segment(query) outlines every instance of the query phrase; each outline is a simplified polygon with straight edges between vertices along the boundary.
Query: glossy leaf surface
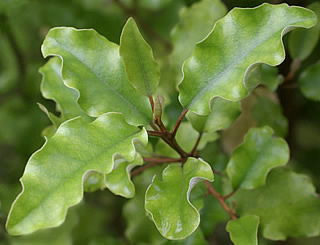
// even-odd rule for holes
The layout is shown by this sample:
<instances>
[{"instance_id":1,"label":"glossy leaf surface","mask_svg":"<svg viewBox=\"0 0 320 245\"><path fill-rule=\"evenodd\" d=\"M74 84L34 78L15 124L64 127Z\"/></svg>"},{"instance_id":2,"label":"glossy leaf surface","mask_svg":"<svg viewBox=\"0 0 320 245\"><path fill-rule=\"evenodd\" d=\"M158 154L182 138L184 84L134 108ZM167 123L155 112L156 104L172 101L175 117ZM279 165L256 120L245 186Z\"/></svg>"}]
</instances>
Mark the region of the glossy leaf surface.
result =
<instances>
[{"instance_id":1,"label":"glossy leaf surface","mask_svg":"<svg viewBox=\"0 0 320 245\"><path fill-rule=\"evenodd\" d=\"M180 94L180 101L183 106L200 115L209 115L211 100L216 97L220 97L234 101L239 100L247 95L248 91L244 82L247 73L254 64L261 63L266 63L273 66L280 64L284 59L284 50L282 41L282 37L286 32L295 27L303 27L308 28L313 26L316 22L316 16L312 11L297 7L290 7L285 4L276 5L264 4L260 6L252 9L243 9L235 8L229 12L226 16L216 23L215 28L201 43L197 44L191 57L185 62L183 70L184 74L184 78L179 86Z\"/></svg>"},{"instance_id":2,"label":"glossy leaf surface","mask_svg":"<svg viewBox=\"0 0 320 245\"><path fill-rule=\"evenodd\" d=\"M45 58L52 55L61 57L63 61L62 76L64 81L67 86L77 89L80 93L78 101L81 107L91 116L95 117L107 112L121 112L129 123L136 125L144 125L152 121L152 114L148 99L142 96L133 88L128 80L120 54L118 45L111 42L106 39L93 30L79 30L67 27L51 28L42 46L42 52ZM104 96L96 96L101 93Z\"/></svg>"},{"instance_id":3,"label":"glossy leaf surface","mask_svg":"<svg viewBox=\"0 0 320 245\"><path fill-rule=\"evenodd\" d=\"M254 128L250 129L245 138L243 143L233 151L232 155L227 167L227 174L231 180L232 186L235 190L240 187L244 189L253 189L258 187L264 185L268 172L273 168L286 164L289 159L289 149L286 143L282 138L274 137L273 135L273 131L270 127L266 126L261 128Z\"/></svg>"},{"instance_id":4,"label":"glossy leaf surface","mask_svg":"<svg viewBox=\"0 0 320 245\"><path fill-rule=\"evenodd\" d=\"M219 98L218 98L213 101L210 114L208 116L204 116L198 115L190 111L187 116L191 123L194 129L195 129L199 132L212 132L228 128L236 119L240 115L241 111L240 102L235 102L229 101Z\"/></svg>"},{"instance_id":5,"label":"glossy leaf surface","mask_svg":"<svg viewBox=\"0 0 320 245\"><path fill-rule=\"evenodd\" d=\"M54 57L49 60L46 64L39 69L39 71L43 77L41 85L41 93L46 99L50 99L54 100L57 104L57 111L61 112L61 116L63 121L74 118L75 117L80 116L84 119L89 119L86 113L82 109L77 102L80 93L76 90L65 86L63 80L61 72L62 66L62 62L58 57Z\"/></svg>"},{"instance_id":6,"label":"glossy leaf surface","mask_svg":"<svg viewBox=\"0 0 320 245\"><path fill-rule=\"evenodd\" d=\"M298 81L301 91L306 98L316 101L320 101L320 61L317 62L317 63L313 65L306 68L301 74Z\"/></svg>"},{"instance_id":7,"label":"glossy leaf surface","mask_svg":"<svg viewBox=\"0 0 320 245\"><path fill-rule=\"evenodd\" d=\"M313 236L319 235L320 227L320 200L315 192L315 189L310 180L307 176L301 174L297 174L285 168L278 168L271 171L268 176L266 185L254 190L240 190L233 196L236 203L236 210L239 215L256 215L260 217L260 223L264 237L274 240L284 240L288 237Z\"/></svg>"},{"instance_id":8,"label":"glossy leaf surface","mask_svg":"<svg viewBox=\"0 0 320 245\"><path fill-rule=\"evenodd\" d=\"M135 159L131 161L127 161L127 160L121 158L117 159L115 159L114 168L111 173L110 173L105 176L105 181L106 185L110 191L112 191L114 194L122 196L128 198L132 198L135 194L135 188L133 182L132 184L130 173L131 169L135 167L143 164L143 160L140 154L136 154Z\"/></svg>"},{"instance_id":9,"label":"glossy leaf surface","mask_svg":"<svg viewBox=\"0 0 320 245\"><path fill-rule=\"evenodd\" d=\"M147 96L151 96L156 90L160 80L160 71L159 66L154 59L152 50L148 43L144 40L133 18L129 18L123 30L120 40L120 54L123 58L126 70L129 80L136 89L142 94Z\"/></svg>"},{"instance_id":10,"label":"glossy leaf surface","mask_svg":"<svg viewBox=\"0 0 320 245\"><path fill-rule=\"evenodd\" d=\"M320 35L320 4L319 2L315 2L307 6L307 8L312 10L317 14L318 20L317 24L313 27L308 30L300 29L295 30L289 35L289 39L288 43L289 47L289 51L292 58L298 58L301 60L305 60L312 52L316 46L318 42Z\"/></svg>"},{"instance_id":11,"label":"glossy leaf surface","mask_svg":"<svg viewBox=\"0 0 320 245\"><path fill-rule=\"evenodd\" d=\"M236 220L232 220L227 223L226 229L230 234L231 239L235 245L258 245L257 233L258 229L259 221L259 217L254 215L249 215L251 216L244 216Z\"/></svg>"},{"instance_id":12,"label":"glossy leaf surface","mask_svg":"<svg viewBox=\"0 0 320 245\"><path fill-rule=\"evenodd\" d=\"M112 171L114 164L114 157L120 154L129 161L133 161L135 154L134 142L137 138L146 144L147 138L146 131L127 124L121 114L117 113L108 113L100 116L92 123L86 123L79 118L67 121L60 126L54 136L48 140L42 148L32 155L28 162L23 176L21 179L23 190L17 198L11 209L7 223L7 229L11 235L27 234L39 229L58 226L64 221L66 214L68 208L80 202L83 195L83 177L86 172L90 170L94 170L106 174Z\"/></svg>"},{"instance_id":13,"label":"glossy leaf surface","mask_svg":"<svg viewBox=\"0 0 320 245\"><path fill-rule=\"evenodd\" d=\"M182 168L180 164L173 164L168 166L162 173L162 182L155 176L151 184L147 190L145 198L145 209L151 216L158 230L165 238L175 240L182 239L188 236L195 231L199 224L200 220L200 216L198 211L189 201L190 192L195 185L202 180L206 180L213 181L213 173L210 166L204 161L193 158L189 158Z\"/></svg>"}]
</instances>

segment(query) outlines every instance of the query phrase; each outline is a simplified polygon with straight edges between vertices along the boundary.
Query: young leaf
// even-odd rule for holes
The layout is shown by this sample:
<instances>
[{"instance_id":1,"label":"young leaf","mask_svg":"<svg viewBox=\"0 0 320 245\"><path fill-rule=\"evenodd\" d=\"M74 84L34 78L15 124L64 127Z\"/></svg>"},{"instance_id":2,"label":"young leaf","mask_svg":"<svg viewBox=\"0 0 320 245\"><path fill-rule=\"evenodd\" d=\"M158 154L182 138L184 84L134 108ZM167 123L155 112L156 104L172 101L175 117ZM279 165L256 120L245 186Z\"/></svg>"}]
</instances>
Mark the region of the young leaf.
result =
<instances>
[{"instance_id":1,"label":"young leaf","mask_svg":"<svg viewBox=\"0 0 320 245\"><path fill-rule=\"evenodd\" d=\"M227 167L227 173L231 181L233 189L236 189L240 187L244 189L253 189L265 184L265 180L269 171L273 168L286 164L289 159L289 149L285 141L281 138L273 137L273 131L270 127L266 126L261 128L251 128L247 134L243 143L233 151L232 156Z\"/></svg>"},{"instance_id":2,"label":"young leaf","mask_svg":"<svg viewBox=\"0 0 320 245\"><path fill-rule=\"evenodd\" d=\"M282 41L282 37L286 32L295 27L303 27L308 28L312 26L316 23L316 16L312 11L298 7L290 7L286 4L274 5L264 4L260 6L252 9L245 9L235 8L228 13L224 18L217 22L212 32L201 43L197 44L192 56L185 62L183 70L184 74L184 78L179 86L180 94L180 101L183 106L196 113L202 115L209 115L211 100L216 97L220 97L234 101L242 99L248 92L244 81L248 72L253 65L259 63L266 63L273 66L280 64L284 59L284 50Z\"/></svg>"},{"instance_id":3,"label":"young leaf","mask_svg":"<svg viewBox=\"0 0 320 245\"><path fill-rule=\"evenodd\" d=\"M128 161L122 158L115 159L114 164L114 170L110 173L105 176L105 181L106 185L110 191L112 191L114 194L122 196L128 198L132 198L135 194L135 189L134 185L131 180L130 173L131 169L136 166L142 165L143 164L143 160L140 154L137 153L135 159L132 161Z\"/></svg>"},{"instance_id":4,"label":"young leaf","mask_svg":"<svg viewBox=\"0 0 320 245\"><path fill-rule=\"evenodd\" d=\"M152 112L147 98L140 95L131 85L127 78L123 63L119 53L119 49L118 45L111 42L106 39L93 30L77 30L73 28L65 27L59 27L50 30L42 46L42 52L45 57L52 56L58 56L63 60L62 75L64 81L67 86L77 89L80 94L78 102L88 115L95 117L107 112L121 112L129 123L135 125L145 125L152 121Z\"/></svg>"},{"instance_id":5,"label":"young leaf","mask_svg":"<svg viewBox=\"0 0 320 245\"><path fill-rule=\"evenodd\" d=\"M62 66L62 62L58 57L54 57L49 60L46 64L39 69L39 71L42 75L41 90L42 95L47 99L53 99L57 104L57 110L61 112L61 116L63 121L74 118L80 115L84 120L89 120L89 118L85 112L82 109L77 102L80 93L76 90L65 86L63 80L61 72Z\"/></svg>"},{"instance_id":6,"label":"young leaf","mask_svg":"<svg viewBox=\"0 0 320 245\"><path fill-rule=\"evenodd\" d=\"M320 59L317 63L306 68L301 74L298 81L301 91L306 98L316 101L320 101Z\"/></svg>"},{"instance_id":7,"label":"young leaf","mask_svg":"<svg viewBox=\"0 0 320 245\"><path fill-rule=\"evenodd\" d=\"M264 237L274 240L284 240L288 237L313 236L319 235L320 227L320 200L315 192L315 189L310 180L307 176L295 173L285 168L278 168L271 171L268 176L266 185L254 190L238 190L233 197L236 204L236 210L239 215L256 215L260 217L260 224Z\"/></svg>"},{"instance_id":8,"label":"young leaf","mask_svg":"<svg viewBox=\"0 0 320 245\"><path fill-rule=\"evenodd\" d=\"M258 229L259 221L259 217L254 215L249 215L251 216L244 216L239 219L229 221L226 227L226 229L230 234L231 239L235 245L258 245L257 233Z\"/></svg>"},{"instance_id":9,"label":"young leaf","mask_svg":"<svg viewBox=\"0 0 320 245\"><path fill-rule=\"evenodd\" d=\"M159 181L155 175L151 184L146 191L145 202L145 209L150 215L161 235L168 239L177 240L185 238L195 231L199 224L200 220L200 216L198 211L189 201L190 192L195 185L203 179L213 181L213 173L211 167L204 161L193 158L189 158L182 168L180 164L171 164L162 172L162 181Z\"/></svg>"},{"instance_id":10,"label":"young leaf","mask_svg":"<svg viewBox=\"0 0 320 245\"><path fill-rule=\"evenodd\" d=\"M317 14L318 20L317 24L313 27L308 30L299 29L295 30L291 33L290 32L288 43L289 52L292 58L298 58L301 60L305 60L312 52L316 46L318 42L320 35L320 4L319 2L315 2L311 4L306 7L312 10Z\"/></svg>"},{"instance_id":11,"label":"young leaf","mask_svg":"<svg viewBox=\"0 0 320 245\"><path fill-rule=\"evenodd\" d=\"M48 140L42 148L31 156L28 162L23 176L21 182L23 187L22 191L15 201L11 209L7 222L7 230L12 235L16 235L27 234L39 229L58 226L64 221L66 214L68 208L80 202L83 195L83 177L87 171L94 170L106 174L112 171L114 164L114 157L119 154L129 161L133 161L135 154L135 149L133 143L137 138L146 144L147 138L147 134L145 130L127 124L121 114L117 113L108 113L100 116L93 123L87 123L78 118L67 121L60 126L54 136Z\"/></svg>"},{"instance_id":12,"label":"young leaf","mask_svg":"<svg viewBox=\"0 0 320 245\"><path fill-rule=\"evenodd\" d=\"M129 80L136 89L142 94L148 96L152 96L156 90L158 86L160 79L160 71L159 66L154 59L151 47L148 44L143 38L133 18L129 18L123 29L120 39L120 54L123 58L126 70Z\"/></svg>"},{"instance_id":13,"label":"young leaf","mask_svg":"<svg viewBox=\"0 0 320 245\"><path fill-rule=\"evenodd\" d=\"M235 120L239 116L241 112L241 107L240 102L234 102L226 100L220 98L216 98L211 106L211 113L207 116L203 116L193 113L192 111L188 112L187 117L191 123L194 129L195 129L199 132L212 132L228 128Z\"/></svg>"}]
</instances>

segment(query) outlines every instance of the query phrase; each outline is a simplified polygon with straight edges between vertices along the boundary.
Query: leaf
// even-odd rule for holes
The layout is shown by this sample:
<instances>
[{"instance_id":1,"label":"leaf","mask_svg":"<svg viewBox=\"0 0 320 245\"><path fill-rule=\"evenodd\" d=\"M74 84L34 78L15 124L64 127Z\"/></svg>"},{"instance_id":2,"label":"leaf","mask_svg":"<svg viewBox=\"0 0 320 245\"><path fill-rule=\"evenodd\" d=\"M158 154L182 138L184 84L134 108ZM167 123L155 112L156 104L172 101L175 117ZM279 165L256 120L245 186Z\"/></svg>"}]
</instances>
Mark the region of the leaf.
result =
<instances>
[{"instance_id":1,"label":"leaf","mask_svg":"<svg viewBox=\"0 0 320 245\"><path fill-rule=\"evenodd\" d=\"M145 130L127 124L121 114L117 113L108 113L100 116L93 123L87 123L78 118L67 121L60 126L54 136L48 140L42 148L32 155L28 162L23 176L21 182L23 189L15 201L11 209L7 222L7 230L12 235L16 235L27 234L39 229L58 226L64 221L66 214L68 208L79 203L83 195L83 177L87 171L94 170L104 174L110 173L113 168L115 156L120 154L129 161L133 160L136 152L133 143L137 138L146 144L147 139L147 135Z\"/></svg>"},{"instance_id":2,"label":"leaf","mask_svg":"<svg viewBox=\"0 0 320 245\"><path fill-rule=\"evenodd\" d=\"M256 215L260 217L260 225L262 229L263 236L269 239L276 240L284 240L288 237L296 237L305 236L309 237L319 235L320 227L320 200L317 195L309 177L301 174L297 174L286 168L278 168L271 171L268 176L266 185L254 190L238 190L233 197L233 201L235 201L237 213L240 215Z\"/></svg>"},{"instance_id":3,"label":"leaf","mask_svg":"<svg viewBox=\"0 0 320 245\"><path fill-rule=\"evenodd\" d=\"M251 216L244 216L239 219L235 220L230 220L227 225L226 229L230 234L231 239L235 245L258 245L257 234L259 222L259 217L254 215L249 215Z\"/></svg>"},{"instance_id":4,"label":"leaf","mask_svg":"<svg viewBox=\"0 0 320 245\"><path fill-rule=\"evenodd\" d=\"M179 86L180 94L179 98L182 106L196 113L202 115L207 115L211 112L209 106L214 97L221 97L229 100L236 101L241 99L246 96L248 92L244 82L248 72L255 64L264 63L273 66L280 64L284 59L284 50L282 40L282 36L288 31L296 27L303 27L308 28L314 25L316 21L316 16L312 11L304 9L300 7L290 7L286 4L274 5L264 4L260 6L252 9L245 9L235 8L228 13L225 17L218 21L210 34L201 42L197 44L192 56L186 61L183 68L184 78Z\"/></svg>"},{"instance_id":5,"label":"leaf","mask_svg":"<svg viewBox=\"0 0 320 245\"><path fill-rule=\"evenodd\" d=\"M143 38L133 18L129 18L123 29L120 39L120 54L123 58L126 70L129 80L136 89L142 94L146 96L152 96L156 90L158 86L160 79L160 69L157 63L154 59L151 47L149 45Z\"/></svg>"},{"instance_id":6,"label":"leaf","mask_svg":"<svg viewBox=\"0 0 320 245\"><path fill-rule=\"evenodd\" d=\"M212 132L228 128L236 119L240 115L241 111L241 107L240 102L235 102L229 101L219 98L213 101L213 102L209 116L202 116L194 113L190 111L187 115L188 120L190 121L194 129L195 129L199 132Z\"/></svg>"},{"instance_id":7,"label":"leaf","mask_svg":"<svg viewBox=\"0 0 320 245\"><path fill-rule=\"evenodd\" d=\"M88 115L95 117L107 112L121 112L129 123L135 125L145 125L152 121L152 113L148 99L140 95L131 85L126 76L123 63L119 53L119 49L118 45L111 42L106 39L93 30L79 30L67 27L59 27L50 30L42 46L42 52L45 58L51 55L61 57L63 62L62 73L63 80L68 87L75 88L81 93L78 102Z\"/></svg>"},{"instance_id":8,"label":"leaf","mask_svg":"<svg viewBox=\"0 0 320 245\"><path fill-rule=\"evenodd\" d=\"M121 158L115 159L114 168L111 173L107 174L105 178L105 181L107 188L115 194L128 198L132 198L135 194L135 188L133 182L132 184L130 173L131 169L135 167L143 164L143 160L140 154L137 153L135 158L131 161L125 161L127 160Z\"/></svg>"},{"instance_id":9,"label":"leaf","mask_svg":"<svg viewBox=\"0 0 320 245\"><path fill-rule=\"evenodd\" d=\"M270 66L265 64L259 64L254 67L248 74L246 80L246 86L248 90L249 91L256 87L258 84L262 84L266 86L269 90L274 91L276 90L279 84L283 82L283 76L278 74L278 69L275 67Z\"/></svg>"},{"instance_id":10,"label":"leaf","mask_svg":"<svg viewBox=\"0 0 320 245\"><path fill-rule=\"evenodd\" d=\"M62 64L61 60L57 56L49 60L46 64L39 69L39 71L42 75L41 90L42 95L47 99L53 99L57 104L57 109L61 114L62 121L74 118L80 116L85 120L90 121L90 119L87 115L82 109L77 102L80 93L76 90L65 86L63 80L61 72ZM57 126L61 124L53 123ZM52 116L49 116L50 119Z\"/></svg>"},{"instance_id":11,"label":"leaf","mask_svg":"<svg viewBox=\"0 0 320 245\"><path fill-rule=\"evenodd\" d=\"M301 60L305 60L312 52L315 48L318 42L320 35L320 21L319 23L320 15L320 4L319 2L315 2L311 4L307 6L307 7L315 12L318 18L318 21L316 25L308 30L299 29L295 30L289 35L288 44L289 52L292 58L298 58Z\"/></svg>"},{"instance_id":12,"label":"leaf","mask_svg":"<svg viewBox=\"0 0 320 245\"><path fill-rule=\"evenodd\" d=\"M101 190L105 188L105 175L95 171L87 171L83 178L83 184L85 193L86 192L94 192L100 189Z\"/></svg>"},{"instance_id":13,"label":"leaf","mask_svg":"<svg viewBox=\"0 0 320 245\"><path fill-rule=\"evenodd\" d=\"M261 186L265 184L265 180L269 171L273 168L286 164L289 159L289 149L285 141L281 138L273 137L273 131L270 127L266 126L261 128L251 128L245 137L244 142L233 151L232 156L227 167L227 173L231 181L233 189L236 189L240 187L244 189L253 189Z\"/></svg>"},{"instance_id":14,"label":"leaf","mask_svg":"<svg viewBox=\"0 0 320 245\"><path fill-rule=\"evenodd\" d=\"M188 8L186 7L182 8L179 14L180 18L178 23L172 31L171 36L172 42L174 47L171 56L172 62L175 64L177 72L181 73L181 68L183 63L187 58L191 56L193 50L196 43L202 40L210 31L213 27L216 21L223 17L226 14L227 10L226 6L219 0L203 0L193 4L192 6Z\"/></svg>"},{"instance_id":15,"label":"leaf","mask_svg":"<svg viewBox=\"0 0 320 245\"><path fill-rule=\"evenodd\" d=\"M320 59L317 63L306 68L300 75L298 81L301 91L305 97L311 100L318 101L320 101Z\"/></svg>"},{"instance_id":16,"label":"leaf","mask_svg":"<svg viewBox=\"0 0 320 245\"><path fill-rule=\"evenodd\" d=\"M194 232L198 226L200 221L200 216L198 211L189 201L190 192L195 185L202 180L206 180L213 181L213 173L210 166L204 161L193 158L189 158L182 168L180 164L171 164L162 172L162 181L159 181L155 175L151 184L146 191L145 202L145 209L150 215L161 235L168 239L177 240L185 238Z\"/></svg>"},{"instance_id":17,"label":"leaf","mask_svg":"<svg viewBox=\"0 0 320 245\"><path fill-rule=\"evenodd\" d=\"M186 238L182 240L169 240L163 245L187 245L185 244L194 245L208 245L208 243L205 238L200 228L199 228L189 236Z\"/></svg>"}]
</instances>

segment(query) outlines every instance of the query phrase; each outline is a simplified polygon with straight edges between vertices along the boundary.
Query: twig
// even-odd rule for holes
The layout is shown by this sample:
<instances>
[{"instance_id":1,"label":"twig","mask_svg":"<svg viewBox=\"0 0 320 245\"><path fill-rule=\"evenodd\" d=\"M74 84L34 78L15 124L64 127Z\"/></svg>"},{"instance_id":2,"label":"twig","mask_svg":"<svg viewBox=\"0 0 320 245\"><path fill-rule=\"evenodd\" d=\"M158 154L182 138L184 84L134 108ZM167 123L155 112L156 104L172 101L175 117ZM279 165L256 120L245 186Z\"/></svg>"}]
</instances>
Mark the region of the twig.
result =
<instances>
[{"instance_id":1,"label":"twig","mask_svg":"<svg viewBox=\"0 0 320 245\"><path fill-rule=\"evenodd\" d=\"M162 137L163 135L163 133L158 131L153 131L147 130L148 135L153 136Z\"/></svg>"},{"instance_id":2,"label":"twig","mask_svg":"<svg viewBox=\"0 0 320 245\"><path fill-rule=\"evenodd\" d=\"M225 200L232 196L236 191L237 190L233 190L232 192L224 196L222 196L223 200Z\"/></svg>"},{"instance_id":3,"label":"twig","mask_svg":"<svg viewBox=\"0 0 320 245\"><path fill-rule=\"evenodd\" d=\"M149 101L152 109L152 112L154 112L154 102L152 96L148 96Z\"/></svg>"},{"instance_id":4,"label":"twig","mask_svg":"<svg viewBox=\"0 0 320 245\"><path fill-rule=\"evenodd\" d=\"M171 133L172 137L174 138L179 127L185 115L188 111L188 109L184 109L180 115Z\"/></svg>"},{"instance_id":5,"label":"twig","mask_svg":"<svg viewBox=\"0 0 320 245\"><path fill-rule=\"evenodd\" d=\"M192 150L189 155L192 156L194 156L198 146L200 142L201 138L203 134L202 132L201 132L198 137L196 142Z\"/></svg>"},{"instance_id":6,"label":"twig","mask_svg":"<svg viewBox=\"0 0 320 245\"><path fill-rule=\"evenodd\" d=\"M236 220L237 218L235 213L229 207L226 203L223 198L213 187L210 183L209 181L206 181L204 182L208 190L219 202L224 209L229 215L233 220Z\"/></svg>"},{"instance_id":7,"label":"twig","mask_svg":"<svg viewBox=\"0 0 320 245\"><path fill-rule=\"evenodd\" d=\"M169 163L181 162L183 160L181 159L177 159L164 157L158 158L149 158L145 157L143 158L145 162L148 162L148 164L144 165L143 166L138 168L131 172L131 175L132 177L137 175L141 173L147 169L152 167L156 165L159 165Z\"/></svg>"}]
</instances>

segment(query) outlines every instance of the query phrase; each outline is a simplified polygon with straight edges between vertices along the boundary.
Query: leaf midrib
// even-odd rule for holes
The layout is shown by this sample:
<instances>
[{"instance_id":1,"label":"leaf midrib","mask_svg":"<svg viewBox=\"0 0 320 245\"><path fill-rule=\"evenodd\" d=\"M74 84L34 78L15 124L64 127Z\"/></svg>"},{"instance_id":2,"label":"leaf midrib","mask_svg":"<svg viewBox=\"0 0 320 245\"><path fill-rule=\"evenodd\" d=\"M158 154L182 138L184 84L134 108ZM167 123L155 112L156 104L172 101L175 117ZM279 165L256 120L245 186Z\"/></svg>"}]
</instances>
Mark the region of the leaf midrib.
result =
<instances>
[{"instance_id":1,"label":"leaf midrib","mask_svg":"<svg viewBox=\"0 0 320 245\"><path fill-rule=\"evenodd\" d=\"M55 42L57 46L58 46L68 53L72 55L74 57L90 71L102 84L106 85L108 89L116 95L127 104L135 111L139 114L143 116L148 123L150 120L147 115L146 115L140 111L137 107L130 102L117 91L111 86L108 83L108 82L103 79L99 77L99 75L94 72L88 65L77 56L66 48L64 45L60 43L55 39L49 36L48 39L49 39ZM127 86L131 86L129 82L127 85ZM119 61L120 63L122 62L120 61ZM64 67L64 65L61 66Z\"/></svg>"}]
</instances>

